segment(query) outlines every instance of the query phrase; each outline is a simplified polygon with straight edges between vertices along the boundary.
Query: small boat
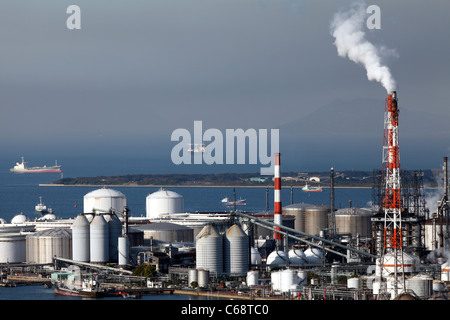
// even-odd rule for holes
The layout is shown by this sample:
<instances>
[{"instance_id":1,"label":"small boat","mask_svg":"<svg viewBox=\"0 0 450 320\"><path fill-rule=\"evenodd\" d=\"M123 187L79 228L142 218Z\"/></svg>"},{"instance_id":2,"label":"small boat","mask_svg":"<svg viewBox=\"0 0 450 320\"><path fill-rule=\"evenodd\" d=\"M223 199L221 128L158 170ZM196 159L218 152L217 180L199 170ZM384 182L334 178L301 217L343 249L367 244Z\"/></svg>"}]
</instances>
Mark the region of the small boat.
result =
<instances>
[{"instance_id":1,"label":"small boat","mask_svg":"<svg viewBox=\"0 0 450 320\"><path fill-rule=\"evenodd\" d=\"M35 206L35 210L36 214L40 214L40 215L49 213L49 211L46 206L42 201L42 197L40 195L40 202Z\"/></svg>"},{"instance_id":2,"label":"small boat","mask_svg":"<svg viewBox=\"0 0 450 320\"><path fill-rule=\"evenodd\" d=\"M222 205L230 206L239 205L246 205L246 199L241 199L234 201L229 200L229 199L230 198L226 197L222 199L221 202Z\"/></svg>"},{"instance_id":3,"label":"small boat","mask_svg":"<svg viewBox=\"0 0 450 320\"><path fill-rule=\"evenodd\" d=\"M322 192L322 187L312 187L310 186L306 183L304 187L303 186L302 191L307 192Z\"/></svg>"}]
</instances>

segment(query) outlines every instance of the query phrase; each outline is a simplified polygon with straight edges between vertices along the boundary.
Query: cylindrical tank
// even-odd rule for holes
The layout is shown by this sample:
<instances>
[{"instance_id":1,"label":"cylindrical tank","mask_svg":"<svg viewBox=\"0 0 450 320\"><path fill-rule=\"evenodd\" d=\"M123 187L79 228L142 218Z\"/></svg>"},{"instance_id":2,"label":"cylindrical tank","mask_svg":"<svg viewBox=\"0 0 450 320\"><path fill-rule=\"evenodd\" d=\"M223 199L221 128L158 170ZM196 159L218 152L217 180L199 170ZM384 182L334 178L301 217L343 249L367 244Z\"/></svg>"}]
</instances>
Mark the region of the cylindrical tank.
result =
<instances>
[{"instance_id":1,"label":"cylindrical tank","mask_svg":"<svg viewBox=\"0 0 450 320\"><path fill-rule=\"evenodd\" d=\"M310 264L320 264L322 260L323 254L321 250L317 248L311 248L306 249L305 252L304 251L307 262Z\"/></svg>"},{"instance_id":2,"label":"cylindrical tank","mask_svg":"<svg viewBox=\"0 0 450 320\"><path fill-rule=\"evenodd\" d=\"M84 214L79 214L72 225L72 259L76 261L85 262L90 262L90 226L88 220Z\"/></svg>"},{"instance_id":3,"label":"cylindrical tank","mask_svg":"<svg viewBox=\"0 0 450 320\"><path fill-rule=\"evenodd\" d=\"M26 235L22 233L0 233L0 263L18 263L26 261Z\"/></svg>"},{"instance_id":4,"label":"cylindrical tank","mask_svg":"<svg viewBox=\"0 0 450 320\"><path fill-rule=\"evenodd\" d=\"M129 241L128 236L124 235L119 237L118 238L118 262L119 266L125 266L129 264L129 254L130 256L129 250L130 246L129 245Z\"/></svg>"},{"instance_id":5,"label":"cylindrical tank","mask_svg":"<svg viewBox=\"0 0 450 320\"><path fill-rule=\"evenodd\" d=\"M321 205L314 205L306 208L305 217L305 232L314 235L319 236L321 230L328 228L328 217L329 207Z\"/></svg>"},{"instance_id":6,"label":"cylindrical tank","mask_svg":"<svg viewBox=\"0 0 450 320\"><path fill-rule=\"evenodd\" d=\"M273 271L275 272L271 272L271 283L272 291L277 292L281 292L282 282L282 275L281 271Z\"/></svg>"},{"instance_id":7,"label":"cylindrical tank","mask_svg":"<svg viewBox=\"0 0 450 320\"><path fill-rule=\"evenodd\" d=\"M93 263L98 263L103 264L109 262L109 230L108 225L106 221L102 215L96 215L90 225L90 261Z\"/></svg>"},{"instance_id":8,"label":"cylindrical tank","mask_svg":"<svg viewBox=\"0 0 450 320\"><path fill-rule=\"evenodd\" d=\"M289 292L289 290L294 287L292 286L298 285L299 279L297 273L297 271L292 269L286 269L281 272L281 291L284 292Z\"/></svg>"},{"instance_id":9,"label":"cylindrical tank","mask_svg":"<svg viewBox=\"0 0 450 320\"><path fill-rule=\"evenodd\" d=\"M368 209L360 208L344 208L336 211L335 214L336 229L338 234L346 234L350 233L355 238L357 234L363 237L371 237L372 233L372 225L371 221L372 211Z\"/></svg>"},{"instance_id":10,"label":"cylindrical tank","mask_svg":"<svg viewBox=\"0 0 450 320\"><path fill-rule=\"evenodd\" d=\"M116 214L111 214L113 215L105 215L108 226L109 232L109 262L117 262L118 260L118 244L119 244L118 240L121 235L122 237L122 224Z\"/></svg>"},{"instance_id":11,"label":"cylindrical tank","mask_svg":"<svg viewBox=\"0 0 450 320\"><path fill-rule=\"evenodd\" d=\"M276 250L271 253L270 253L268 257L267 256L266 264L270 266L284 265L287 264L288 260L288 257L287 257L285 252L281 250Z\"/></svg>"},{"instance_id":12,"label":"cylindrical tank","mask_svg":"<svg viewBox=\"0 0 450 320\"><path fill-rule=\"evenodd\" d=\"M117 190L111 189L105 187L105 188L98 189L90 192L84 196L83 200L84 204L84 213L91 213L95 210L99 213L105 213L110 211L111 209L117 211L122 212L126 204L126 198L124 194Z\"/></svg>"},{"instance_id":13,"label":"cylindrical tank","mask_svg":"<svg viewBox=\"0 0 450 320\"><path fill-rule=\"evenodd\" d=\"M246 280L247 286L254 286L258 285L259 277L259 272L256 270L251 270L247 272L247 275Z\"/></svg>"},{"instance_id":14,"label":"cylindrical tank","mask_svg":"<svg viewBox=\"0 0 450 320\"><path fill-rule=\"evenodd\" d=\"M249 240L247 235L242 230L239 225L235 224L228 229L225 235L224 242L224 272L228 274L239 275L245 275L249 268Z\"/></svg>"},{"instance_id":15,"label":"cylindrical tank","mask_svg":"<svg viewBox=\"0 0 450 320\"><path fill-rule=\"evenodd\" d=\"M397 258L397 270L401 270L402 266L405 273L409 273L416 272L420 270L420 259L415 256L405 252L403 252L403 264L400 254ZM383 258L383 276L387 276L394 273L395 269L395 255L392 253L386 253ZM381 272L380 259L376 259L376 275L380 275Z\"/></svg>"},{"instance_id":16,"label":"cylindrical tank","mask_svg":"<svg viewBox=\"0 0 450 320\"><path fill-rule=\"evenodd\" d=\"M52 263L55 256L61 258L72 259L72 233L70 229L66 228L55 228L53 229L47 229L28 235L26 239L26 253L27 257L26 261L29 263L36 263L41 264Z\"/></svg>"},{"instance_id":17,"label":"cylindrical tank","mask_svg":"<svg viewBox=\"0 0 450 320\"><path fill-rule=\"evenodd\" d=\"M294 225L294 229L298 231L305 232L306 232L306 210L307 208L313 206L310 204L300 203L296 203L283 207L283 215L289 215L294 216L295 220Z\"/></svg>"},{"instance_id":18,"label":"cylindrical tank","mask_svg":"<svg viewBox=\"0 0 450 320\"><path fill-rule=\"evenodd\" d=\"M419 298L423 299L427 299L432 295L433 281L432 277L424 275L416 275L416 276L406 279L406 288L413 291Z\"/></svg>"},{"instance_id":19,"label":"cylindrical tank","mask_svg":"<svg viewBox=\"0 0 450 320\"><path fill-rule=\"evenodd\" d=\"M356 277L352 278L348 278L347 281L347 288L352 289L357 289L358 291L360 284L360 279Z\"/></svg>"},{"instance_id":20,"label":"cylindrical tank","mask_svg":"<svg viewBox=\"0 0 450 320\"><path fill-rule=\"evenodd\" d=\"M210 273L209 270L199 269L198 270L198 286L201 288L207 288L209 284L209 277Z\"/></svg>"},{"instance_id":21,"label":"cylindrical tank","mask_svg":"<svg viewBox=\"0 0 450 320\"><path fill-rule=\"evenodd\" d=\"M194 242L194 230L189 227L174 223L162 222L154 222L156 223L147 224L134 227L137 229L143 231L144 235L144 239L149 242L150 240L162 243L190 242Z\"/></svg>"},{"instance_id":22,"label":"cylindrical tank","mask_svg":"<svg viewBox=\"0 0 450 320\"><path fill-rule=\"evenodd\" d=\"M188 286L191 287L193 282L196 282L198 285L198 270L196 269L189 269L188 272Z\"/></svg>"},{"instance_id":23,"label":"cylindrical tank","mask_svg":"<svg viewBox=\"0 0 450 320\"><path fill-rule=\"evenodd\" d=\"M289 262L290 264L297 265L303 265L308 262L307 261L305 253L299 248L293 248L288 252Z\"/></svg>"},{"instance_id":24,"label":"cylindrical tank","mask_svg":"<svg viewBox=\"0 0 450 320\"><path fill-rule=\"evenodd\" d=\"M197 269L201 269L208 270L213 276L218 275L222 275L223 271L223 238L215 229L212 225L206 225L199 233L196 238L196 263Z\"/></svg>"},{"instance_id":25,"label":"cylindrical tank","mask_svg":"<svg viewBox=\"0 0 450 320\"><path fill-rule=\"evenodd\" d=\"M253 265L257 265L261 264L262 260L261 255L257 249L253 247L251 247L251 264Z\"/></svg>"},{"instance_id":26,"label":"cylindrical tank","mask_svg":"<svg viewBox=\"0 0 450 320\"><path fill-rule=\"evenodd\" d=\"M178 193L161 188L160 190L148 195L146 198L146 217L151 218L157 218L163 215L171 214L176 213L184 213L184 198Z\"/></svg>"}]
</instances>

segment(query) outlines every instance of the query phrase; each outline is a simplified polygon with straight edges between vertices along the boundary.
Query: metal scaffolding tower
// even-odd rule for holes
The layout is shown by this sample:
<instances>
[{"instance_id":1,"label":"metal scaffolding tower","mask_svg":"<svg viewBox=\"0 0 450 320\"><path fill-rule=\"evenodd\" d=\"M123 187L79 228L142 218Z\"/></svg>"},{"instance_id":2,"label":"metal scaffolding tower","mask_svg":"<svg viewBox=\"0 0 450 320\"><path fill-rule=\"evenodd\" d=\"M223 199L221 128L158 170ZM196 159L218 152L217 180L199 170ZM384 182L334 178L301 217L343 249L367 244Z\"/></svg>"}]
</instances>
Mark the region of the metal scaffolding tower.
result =
<instances>
[{"instance_id":1,"label":"metal scaffolding tower","mask_svg":"<svg viewBox=\"0 0 450 320\"><path fill-rule=\"evenodd\" d=\"M396 296L402 292L405 288L404 266L403 259L402 225L401 176L399 150L398 129L398 118L399 112L397 104L397 95L395 91L387 96L385 107L384 140L383 138L383 159L382 168L385 179L385 194L382 203L384 211L384 221L383 248L382 248L379 262L381 271L379 276L383 277L383 274L389 273L393 273L393 284L392 282L393 294ZM387 295L387 286L382 286L381 291Z\"/></svg>"}]
</instances>

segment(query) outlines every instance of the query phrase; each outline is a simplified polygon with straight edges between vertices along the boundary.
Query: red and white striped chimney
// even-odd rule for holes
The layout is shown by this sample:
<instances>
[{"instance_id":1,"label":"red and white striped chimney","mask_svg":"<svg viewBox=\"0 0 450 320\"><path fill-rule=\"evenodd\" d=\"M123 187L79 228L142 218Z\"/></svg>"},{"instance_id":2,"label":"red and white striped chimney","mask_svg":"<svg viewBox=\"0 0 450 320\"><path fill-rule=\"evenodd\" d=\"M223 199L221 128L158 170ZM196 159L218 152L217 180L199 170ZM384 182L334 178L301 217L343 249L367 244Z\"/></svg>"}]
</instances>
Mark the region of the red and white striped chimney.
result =
<instances>
[{"instance_id":1,"label":"red and white striped chimney","mask_svg":"<svg viewBox=\"0 0 450 320\"><path fill-rule=\"evenodd\" d=\"M280 161L280 153L275 153L274 177L274 223L280 225L281 225L282 206L281 203L281 184ZM274 240L282 240L282 234L275 231L274 234ZM275 227L276 230L282 230L278 227Z\"/></svg>"}]
</instances>

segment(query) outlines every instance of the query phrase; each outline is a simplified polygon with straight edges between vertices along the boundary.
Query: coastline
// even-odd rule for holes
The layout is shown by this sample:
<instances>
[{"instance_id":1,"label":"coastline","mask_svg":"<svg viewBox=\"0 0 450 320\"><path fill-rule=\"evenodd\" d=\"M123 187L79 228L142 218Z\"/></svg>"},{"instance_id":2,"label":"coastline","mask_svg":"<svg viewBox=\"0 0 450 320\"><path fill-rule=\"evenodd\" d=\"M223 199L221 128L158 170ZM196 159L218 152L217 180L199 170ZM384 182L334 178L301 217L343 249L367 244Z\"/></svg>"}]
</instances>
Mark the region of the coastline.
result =
<instances>
[{"instance_id":1,"label":"coastline","mask_svg":"<svg viewBox=\"0 0 450 320\"><path fill-rule=\"evenodd\" d=\"M77 184L39 184L39 187L156 187L161 188L169 187L173 188L180 187L186 187L190 188L197 187L229 188L273 188L273 185L258 186L250 185L213 185L203 184L187 185L173 184L175 185L167 184L162 185L150 184L143 185L133 184ZM373 186L334 186L335 189L371 189ZM292 186L295 189L299 189L303 188L303 186ZM320 186L324 189L329 189L329 186ZM291 186L285 186L287 185L281 187L289 189L291 188Z\"/></svg>"}]
</instances>

